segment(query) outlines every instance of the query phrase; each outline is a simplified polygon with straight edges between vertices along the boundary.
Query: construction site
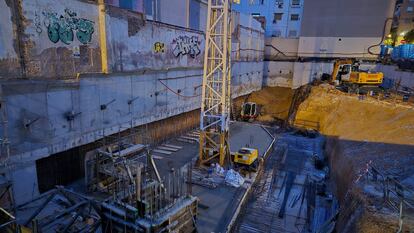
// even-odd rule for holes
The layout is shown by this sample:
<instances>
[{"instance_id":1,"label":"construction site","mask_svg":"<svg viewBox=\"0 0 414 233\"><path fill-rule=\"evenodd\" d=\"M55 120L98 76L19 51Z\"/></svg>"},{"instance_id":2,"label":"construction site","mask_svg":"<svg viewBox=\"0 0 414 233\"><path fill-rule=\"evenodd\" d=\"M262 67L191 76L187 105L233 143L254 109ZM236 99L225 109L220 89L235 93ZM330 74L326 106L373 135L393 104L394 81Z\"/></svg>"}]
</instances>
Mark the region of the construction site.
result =
<instances>
[{"instance_id":1,"label":"construction site","mask_svg":"<svg viewBox=\"0 0 414 233\"><path fill-rule=\"evenodd\" d=\"M266 233L270 232L305 233L371 233L414 232L414 1L409 0L56 0L0 0L0 232L11 233L95 232L102 233L198 232L203 233Z\"/></svg>"}]
</instances>

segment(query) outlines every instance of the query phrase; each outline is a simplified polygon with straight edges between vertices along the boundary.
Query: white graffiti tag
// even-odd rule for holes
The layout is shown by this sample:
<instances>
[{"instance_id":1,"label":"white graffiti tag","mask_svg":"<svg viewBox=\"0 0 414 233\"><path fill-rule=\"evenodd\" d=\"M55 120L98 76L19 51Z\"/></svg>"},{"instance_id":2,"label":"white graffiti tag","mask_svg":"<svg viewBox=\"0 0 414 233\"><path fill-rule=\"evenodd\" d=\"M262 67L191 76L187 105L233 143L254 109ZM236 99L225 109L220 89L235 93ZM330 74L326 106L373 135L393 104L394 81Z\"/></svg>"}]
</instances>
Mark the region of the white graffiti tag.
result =
<instances>
[{"instance_id":1,"label":"white graffiti tag","mask_svg":"<svg viewBox=\"0 0 414 233\"><path fill-rule=\"evenodd\" d=\"M174 40L172 41L175 45L174 50L173 48L173 53L176 57L188 55L193 58L197 57L201 52L201 51L199 47L201 43L198 38L197 36L187 37L189 36L180 36Z\"/></svg>"}]
</instances>

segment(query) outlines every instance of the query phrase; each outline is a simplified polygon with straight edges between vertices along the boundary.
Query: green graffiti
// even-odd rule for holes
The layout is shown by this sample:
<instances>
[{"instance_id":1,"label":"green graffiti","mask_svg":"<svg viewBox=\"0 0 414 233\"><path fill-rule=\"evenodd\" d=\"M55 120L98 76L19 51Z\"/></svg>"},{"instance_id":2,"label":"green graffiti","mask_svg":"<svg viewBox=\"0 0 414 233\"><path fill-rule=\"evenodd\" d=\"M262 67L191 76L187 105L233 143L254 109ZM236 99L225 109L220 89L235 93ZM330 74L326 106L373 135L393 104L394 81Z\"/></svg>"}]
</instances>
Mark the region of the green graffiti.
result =
<instances>
[{"instance_id":1,"label":"green graffiti","mask_svg":"<svg viewBox=\"0 0 414 233\"><path fill-rule=\"evenodd\" d=\"M76 34L77 38L80 42L85 44L91 41L93 32L94 32L93 23L91 21L83 19L79 19L77 23L77 30Z\"/></svg>"},{"instance_id":2,"label":"green graffiti","mask_svg":"<svg viewBox=\"0 0 414 233\"><path fill-rule=\"evenodd\" d=\"M43 12L44 18L43 22L46 28L48 33L48 37L51 42L56 43L60 40L63 43L68 45L73 42L74 38L74 30L76 33L76 37L81 44L86 44L91 41L94 30L94 22L86 19L81 18L77 18L77 14L69 9L65 9L65 14L58 16L58 14L54 12Z\"/></svg>"}]
</instances>

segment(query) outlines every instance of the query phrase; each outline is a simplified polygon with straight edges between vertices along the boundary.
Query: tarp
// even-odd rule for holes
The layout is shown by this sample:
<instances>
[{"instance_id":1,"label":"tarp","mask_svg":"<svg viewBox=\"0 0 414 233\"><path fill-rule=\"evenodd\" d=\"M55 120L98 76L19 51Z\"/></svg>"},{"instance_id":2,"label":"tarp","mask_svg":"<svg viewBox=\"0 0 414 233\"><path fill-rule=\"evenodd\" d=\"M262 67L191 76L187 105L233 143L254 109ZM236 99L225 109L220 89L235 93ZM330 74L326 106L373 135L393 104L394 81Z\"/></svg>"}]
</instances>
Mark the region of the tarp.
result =
<instances>
[{"instance_id":1,"label":"tarp","mask_svg":"<svg viewBox=\"0 0 414 233\"><path fill-rule=\"evenodd\" d=\"M244 182L244 178L237 172L232 169L231 169L227 171L225 178L225 183L228 185L235 187L240 187Z\"/></svg>"}]
</instances>

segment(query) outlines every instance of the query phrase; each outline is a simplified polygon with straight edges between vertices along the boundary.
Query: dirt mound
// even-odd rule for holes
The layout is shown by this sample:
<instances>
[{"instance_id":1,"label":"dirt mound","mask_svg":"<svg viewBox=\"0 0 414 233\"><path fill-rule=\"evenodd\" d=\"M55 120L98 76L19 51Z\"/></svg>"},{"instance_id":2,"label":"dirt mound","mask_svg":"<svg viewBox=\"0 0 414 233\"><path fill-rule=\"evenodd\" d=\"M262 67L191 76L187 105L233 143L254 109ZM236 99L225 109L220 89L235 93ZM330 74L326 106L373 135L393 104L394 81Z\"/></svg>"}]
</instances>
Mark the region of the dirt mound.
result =
<instances>
[{"instance_id":1,"label":"dirt mound","mask_svg":"<svg viewBox=\"0 0 414 233\"><path fill-rule=\"evenodd\" d=\"M366 142L374 142L409 145L414 145L414 107L407 105L397 104L381 101L371 98L367 98L363 100L359 100L357 96L352 96L326 86L324 87L313 87L310 97L300 105L296 116L296 120L306 120L319 122L320 132L328 136L337 136L342 139Z\"/></svg>"},{"instance_id":2,"label":"dirt mound","mask_svg":"<svg viewBox=\"0 0 414 233\"><path fill-rule=\"evenodd\" d=\"M256 102L260 107L260 114L257 120L264 122L270 122L276 120L274 119L279 119L286 120L288 116L289 109L291 104L294 92L291 88L276 87L266 87L259 91L253 93L248 97L247 102Z\"/></svg>"}]
</instances>

